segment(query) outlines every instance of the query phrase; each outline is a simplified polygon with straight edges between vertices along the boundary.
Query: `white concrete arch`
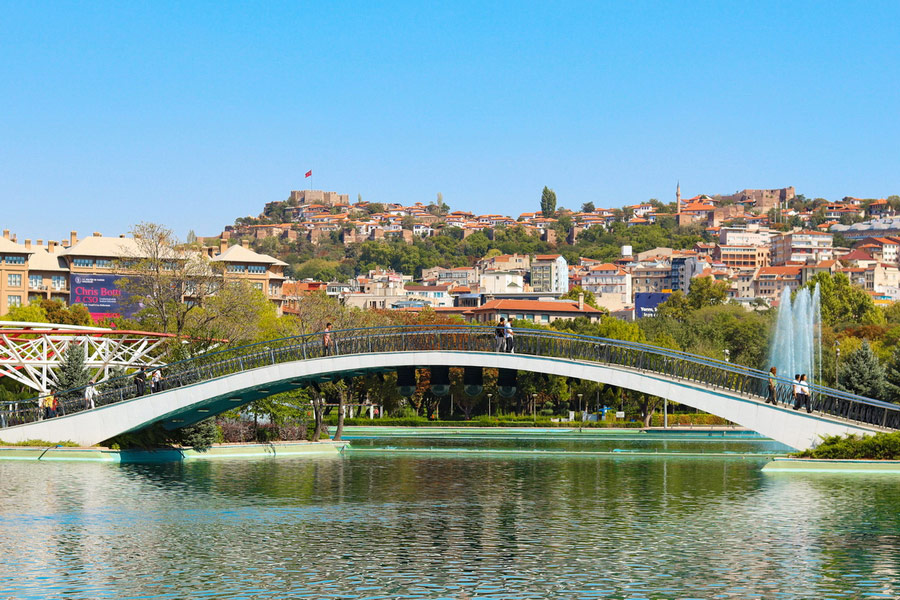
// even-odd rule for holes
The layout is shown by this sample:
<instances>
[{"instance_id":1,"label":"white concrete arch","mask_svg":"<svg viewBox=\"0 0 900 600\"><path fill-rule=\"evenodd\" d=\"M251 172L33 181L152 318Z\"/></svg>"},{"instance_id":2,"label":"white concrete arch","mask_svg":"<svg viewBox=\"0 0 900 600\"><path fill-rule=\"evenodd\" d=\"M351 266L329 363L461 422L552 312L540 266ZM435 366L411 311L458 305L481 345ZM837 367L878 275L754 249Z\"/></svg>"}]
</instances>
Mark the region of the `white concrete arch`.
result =
<instances>
[{"instance_id":1,"label":"white concrete arch","mask_svg":"<svg viewBox=\"0 0 900 600\"><path fill-rule=\"evenodd\" d=\"M0 429L0 439L11 442L39 439L51 441L72 441L88 447L125 432L137 430L159 421L177 427L242 404L293 385L303 385L304 381L410 366L424 367L445 365L511 369L589 380L663 397L719 416L797 449L806 449L816 444L822 435L871 434L876 428L821 415L772 406L758 399L694 382L667 379L659 374L621 367L556 358L517 354L451 351L422 351L418 352L390 352L328 357L288 362L254 369L187 386L113 404L63 417Z\"/></svg>"}]
</instances>

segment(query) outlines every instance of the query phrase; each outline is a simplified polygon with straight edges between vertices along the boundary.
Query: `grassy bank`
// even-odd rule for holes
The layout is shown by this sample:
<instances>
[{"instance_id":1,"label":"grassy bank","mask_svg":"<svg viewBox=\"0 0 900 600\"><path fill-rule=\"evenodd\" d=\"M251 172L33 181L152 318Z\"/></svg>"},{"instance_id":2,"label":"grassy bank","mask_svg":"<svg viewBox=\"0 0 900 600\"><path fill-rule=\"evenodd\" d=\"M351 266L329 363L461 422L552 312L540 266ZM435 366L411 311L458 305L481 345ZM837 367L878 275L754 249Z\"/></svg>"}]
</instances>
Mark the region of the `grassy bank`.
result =
<instances>
[{"instance_id":1,"label":"grassy bank","mask_svg":"<svg viewBox=\"0 0 900 600\"><path fill-rule=\"evenodd\" d=\"M51 447L55 446L66 447L79 447L79 445L71 441L53 442L43 440L33 439L13 443L0 440L0 446L17 447Z\"/></svg>"}]
</instances>

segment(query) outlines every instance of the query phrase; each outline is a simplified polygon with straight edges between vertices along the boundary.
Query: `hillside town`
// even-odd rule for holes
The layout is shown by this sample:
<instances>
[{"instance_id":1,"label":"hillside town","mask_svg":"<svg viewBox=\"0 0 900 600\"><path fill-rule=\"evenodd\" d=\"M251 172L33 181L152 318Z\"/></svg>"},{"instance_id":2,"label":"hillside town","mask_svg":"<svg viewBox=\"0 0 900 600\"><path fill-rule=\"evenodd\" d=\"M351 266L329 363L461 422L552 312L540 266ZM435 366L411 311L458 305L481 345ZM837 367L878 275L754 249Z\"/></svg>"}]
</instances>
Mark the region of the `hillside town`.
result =
<instances>
[{"instance_id":1,"label":"hillside town","mask_svg":"<svg viewBox=\"0 0 900 600\"><path fill-rule=\"evenodd\" d=\"M894 217L900 198L863 200L849 197L839 202L809 201L797 196L794 189L744 190L730 196L697 196L682 201L679 185L674 202L667 205L656 200L616 209L596 208L588 202L577 212L564 209L523 213L516 217L451 210L441 201L428 205L349 203L347 194L311 190L293 191L287 201L267 203L261 216L239 219L216 237L194 239L194 249L220 266L223 279L245 280L287 314L296 311L302 296L320 291L350 306L373 309L419 311L428 308L477 322L491 322L502 318L519 318L544 323L583 316L596 320L606 313L628 320L653 315L656 306L675 292L688 293L692 280L703 277L726 283L728 298L750 309L776 306L783 289L796 290L819 272L843 273L881 305L900 300L900 217ZM504 254L494 248L467 266L436 266L405 274L382 264L341 281L294 277L284 259L254 250L266 240L350 246L367 242L411 243L446 234L463 241L478 232L492 239L496 230L518 228L557 252ZM84 301L75 288L86 278L120 275L122 259L141 253L131 236L106 237L97 232L83 239L74 231L61 241L22 240L6 229L0 239L0 312L38 300ZM696 231L698 241L686 248L659 246L637 252L629 243L615 248L615 257L607 261L572 254L572 247L586 231L624 231L623 236L668 221L669 230ZM98 308L94 318L110 316Z\"/></svg>"}]
</instances>

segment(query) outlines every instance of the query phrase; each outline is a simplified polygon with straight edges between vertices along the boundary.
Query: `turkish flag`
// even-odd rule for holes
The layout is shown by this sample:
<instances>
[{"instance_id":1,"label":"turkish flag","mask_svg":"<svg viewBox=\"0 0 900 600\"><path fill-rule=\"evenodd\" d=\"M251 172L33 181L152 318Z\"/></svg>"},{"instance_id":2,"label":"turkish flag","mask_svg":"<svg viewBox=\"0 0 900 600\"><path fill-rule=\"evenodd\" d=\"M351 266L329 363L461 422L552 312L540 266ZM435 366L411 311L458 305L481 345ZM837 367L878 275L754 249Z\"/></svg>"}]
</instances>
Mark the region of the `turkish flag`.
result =
<instances>
[{"instance_id":1,"label":"turkish flag","mask_svg":"<svg viewBox=\"0 0 900 600\"><path fill-rule=\"evenodd\" d=\"M307 178L311 177L312 173L311 169L310 171L305 172L305 178Z\"/></svg>"}]
</instances>

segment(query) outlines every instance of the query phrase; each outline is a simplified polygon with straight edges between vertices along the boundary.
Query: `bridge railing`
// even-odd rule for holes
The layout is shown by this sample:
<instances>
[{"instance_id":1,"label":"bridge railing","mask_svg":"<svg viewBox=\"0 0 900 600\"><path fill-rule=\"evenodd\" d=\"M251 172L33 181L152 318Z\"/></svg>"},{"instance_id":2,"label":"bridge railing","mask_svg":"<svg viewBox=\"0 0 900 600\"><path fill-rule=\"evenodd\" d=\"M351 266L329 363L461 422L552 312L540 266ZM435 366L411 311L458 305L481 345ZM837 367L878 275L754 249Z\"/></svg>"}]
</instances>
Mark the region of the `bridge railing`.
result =
<instances>
[{"instance_id":1,"label":"bridge railing","mask_svg":"<svg viewBox=\"0 0 900 600\"><path fill-rule=\"evenodd\" d=\"M326 335L322 332L274 340L212 352L164 366L164 377L158 390L154 390L148 376L145 393L152 393L190 385L269 365L334 356L389 352L437 351L496 352L496 327L457 325L422 325L335 330L328 334L329 344L325 346ZM768 373L728 362L633 342L543 330L519 328L514 332L515 353L607 365L656 374L671 380L689 382L757 399L765 399L768 394ZM900 406L812 384L809 388L814 411L860 423L900 430ZM7 403L0 410L0 428L40 420L45 416L38 397L23 401ZM138 385L130 375L107 381L100 385L93 403L97 407L132 399L139 395ZM60 414L71 414L89 409L83 388L59 392ZM793 401L792 380L777 378L776 401L781 405L791 405Z\"/></svg>"}]
</instances>

